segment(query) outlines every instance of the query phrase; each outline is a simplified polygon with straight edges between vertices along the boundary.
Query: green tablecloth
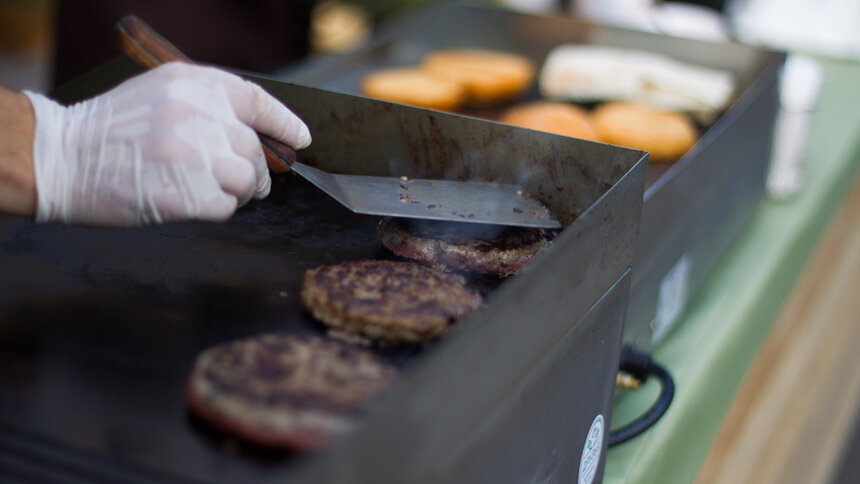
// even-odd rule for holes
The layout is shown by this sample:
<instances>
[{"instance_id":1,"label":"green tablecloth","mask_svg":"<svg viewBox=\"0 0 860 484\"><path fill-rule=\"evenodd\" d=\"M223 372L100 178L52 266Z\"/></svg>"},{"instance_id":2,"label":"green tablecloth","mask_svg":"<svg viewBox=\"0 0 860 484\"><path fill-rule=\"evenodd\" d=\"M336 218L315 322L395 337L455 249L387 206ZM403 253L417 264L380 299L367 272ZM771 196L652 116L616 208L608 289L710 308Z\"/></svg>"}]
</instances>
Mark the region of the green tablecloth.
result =
<instances>
[{"instance_id":1,"label":"green tablecloth","mask_svg":"<svg viewBox=\"0 0 860 484\"><path fill-rule=\"evenodd\" d=\"M659 483L692 482L738 386L818 239L853 179L860 161L860 63L823 60L825 76L818 108L814 115L805 161L806 185L797 197L786 202L765 201L711 276L692 299L678 324L654 352L654 358L671 370L677 385L675 399L665 416L648 432L608 451L604 483ZM613 427L629 421L651 405L660 387L650 381L643 389L619 394L614 411Z\"/></svg>"}]
</instances>

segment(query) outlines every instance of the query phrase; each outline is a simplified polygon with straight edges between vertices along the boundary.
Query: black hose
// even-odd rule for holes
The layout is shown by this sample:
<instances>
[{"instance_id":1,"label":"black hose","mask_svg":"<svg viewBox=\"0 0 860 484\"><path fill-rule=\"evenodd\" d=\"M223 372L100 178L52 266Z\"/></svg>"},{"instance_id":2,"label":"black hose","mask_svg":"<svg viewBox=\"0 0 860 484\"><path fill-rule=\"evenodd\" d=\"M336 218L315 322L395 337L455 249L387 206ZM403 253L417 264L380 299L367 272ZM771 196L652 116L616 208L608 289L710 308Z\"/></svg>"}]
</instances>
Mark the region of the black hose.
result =
<instances>
[{"instance_id":1,"label":"black hose","mask_svg":"<svg viewBox=\"0 0 860 484\"><path fill-rule=\"evenodd\" d=\"M666 368L653 361L649 354L636 349L626 344L623 350L619 369L630 374L643 382L651 376L657 377L661 383L661 392L655 403L642 415L628 424L610 432L607 446L611 447L627 441L642 433L656 423L668 409L673 399L675 387L672 376Z\"/></svg>"}]
</instances>

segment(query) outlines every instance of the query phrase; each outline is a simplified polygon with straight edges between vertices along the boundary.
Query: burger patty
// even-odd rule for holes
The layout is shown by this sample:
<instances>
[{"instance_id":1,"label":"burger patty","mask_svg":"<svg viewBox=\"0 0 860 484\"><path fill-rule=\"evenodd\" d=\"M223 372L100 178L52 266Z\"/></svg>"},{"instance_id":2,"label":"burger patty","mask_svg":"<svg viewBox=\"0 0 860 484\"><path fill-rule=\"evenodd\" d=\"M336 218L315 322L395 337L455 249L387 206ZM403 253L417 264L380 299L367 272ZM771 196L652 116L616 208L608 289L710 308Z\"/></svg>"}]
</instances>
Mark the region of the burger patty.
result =
<instances>
[{"instance_id":1,"label":"burger patty","mask_svg":"<svg viewBox=\"0 0 860 484\"><path fill-rule=\"evenodd\" d=\"M532 260L534 256L549 245L553 233L539 229L489 226L470 224L423 221L410 221L392 218L384 218L377 227L377 237L386 247L398 256L416 260L436 268L490 274L505 277L518 273Z\"/></svg>"},{"instance_id":2,"label":"burger patty","mask_svg":"<svg viewBox=\"0 0 860 484\"><path fill-rule=\"evenodd\" d=\"M386 389L395 375L395 368L379 360L368 350L313 336L267 333L213 347L200 354L195 362L187 384L187 401L192 412L212 426L254 444L297 450L313 450L326 446L336 437L348 431L365 403Z\"/></svg>"},{"instance_id":3,"label":"burger patty","mask_svg":"<svg viewBox=\"0 0 860 484\"><path fill-rule=\"evenodd\" d=\"M338 334L378 341L415 343L427 341L441 334L455 322L471 313L482 304L482 298L478 292L467 288L463 277L441 271L413 262L378 260L357 260L311 269L305 273L301 294L302 300L312 315Z\"/></svg>"}]
</instances>

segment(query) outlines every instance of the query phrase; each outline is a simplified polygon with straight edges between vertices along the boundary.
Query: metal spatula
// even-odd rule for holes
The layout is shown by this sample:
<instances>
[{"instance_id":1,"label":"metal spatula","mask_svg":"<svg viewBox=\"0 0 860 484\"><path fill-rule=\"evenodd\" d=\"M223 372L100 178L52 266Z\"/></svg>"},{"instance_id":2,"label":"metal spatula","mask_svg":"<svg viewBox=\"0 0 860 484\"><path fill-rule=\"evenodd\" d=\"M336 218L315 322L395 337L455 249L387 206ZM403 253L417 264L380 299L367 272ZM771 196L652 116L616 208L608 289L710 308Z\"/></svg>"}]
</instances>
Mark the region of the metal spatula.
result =
<instances>
[{"instance_id":1,"label":"metal spatula","mask_svg":"<svg viewBox=\"0 0 860 484\"><path fill-rule=\"evenodd\" d=\"M339 174L329 173L296 161L296 153L292 148L266 135L259 134L269 169L277 173L292 171L321 189L353 212L374 215L545 228L558 228L562 225L547 208L515 185L483 182L413 179ZM129 56L143 67L150 68L172 61L193 62L188 57L135 16L127 16L118 23L120 45Z\"/></svg>"}]
</instances>

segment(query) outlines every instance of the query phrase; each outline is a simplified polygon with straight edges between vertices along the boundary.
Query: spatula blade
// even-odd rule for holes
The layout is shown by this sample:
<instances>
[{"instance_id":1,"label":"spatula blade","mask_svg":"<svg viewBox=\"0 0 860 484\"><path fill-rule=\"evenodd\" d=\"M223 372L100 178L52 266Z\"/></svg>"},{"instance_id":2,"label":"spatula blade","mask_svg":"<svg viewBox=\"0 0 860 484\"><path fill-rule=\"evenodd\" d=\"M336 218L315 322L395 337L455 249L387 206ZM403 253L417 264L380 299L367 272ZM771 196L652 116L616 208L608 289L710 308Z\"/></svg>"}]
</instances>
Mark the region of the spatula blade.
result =
<instances>
[{"instance_id":1,"label":"spatula blade","mask_svg":"<svg viewBox=\"0 0 860 484\"><path fill-rule=\"evenodd\" d=\"M315 185L349 209L356 213L386 216L543 228L561 228L561 224L545 206L514 185L484 182L412 179L340 174L329 173L296 161L292 167L293 171Z\"/></svg>"}]
</instances>

